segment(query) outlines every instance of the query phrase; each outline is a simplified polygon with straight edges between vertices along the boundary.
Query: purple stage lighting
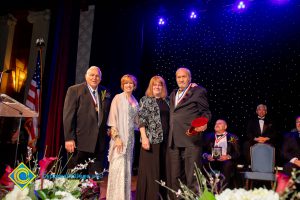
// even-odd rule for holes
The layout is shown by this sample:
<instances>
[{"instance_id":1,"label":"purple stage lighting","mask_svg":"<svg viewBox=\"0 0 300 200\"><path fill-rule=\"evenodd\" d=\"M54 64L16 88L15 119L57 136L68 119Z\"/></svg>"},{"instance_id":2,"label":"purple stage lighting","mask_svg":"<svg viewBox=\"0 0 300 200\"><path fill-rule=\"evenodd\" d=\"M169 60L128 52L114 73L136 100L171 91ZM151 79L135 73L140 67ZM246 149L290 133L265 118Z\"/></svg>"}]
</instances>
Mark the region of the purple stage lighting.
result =
<instances>
[{"instance_id":1,"label":"purple stage lighting","mask_svg":"<svg viewBox=\"0 0 300 200\"><path fill-rule=\"evenodd\" d=\"M244 2L242 1L241 0L238 4L237 8L240 9L245 9L246 6Z\"/></svg>"},{"instance_id":2,"label":"purple stage lighting","mask_svg":"<svg viewBox=\"0 0 300 200\"><path fill-rule=\"evenodd\" d=\"M196 12L191 12L190 17L192 19L194 19L198 16L194 13Z\"/></svg>"},{"instance_id":3,"label":"purple stage lighting","mask_svg":"<svg viewBox=\"0 0 300 200\"><path fill-rule=\"evenodd\" d=\"M275 4L279 4L278 5L284 4L290 1L288 0L273 0L271 1Z\"/></svg>"},{"instance_id":4,"label":"purple stage lighting","mask_svg":"<svg viewBox=\"0 0 300 200\"><path fill-rule=\"evenodd\" d=\"M162 18L160 18L158 24L160 25L164 25L165 23L164 19Z\"/></svg>"}]
</instances>

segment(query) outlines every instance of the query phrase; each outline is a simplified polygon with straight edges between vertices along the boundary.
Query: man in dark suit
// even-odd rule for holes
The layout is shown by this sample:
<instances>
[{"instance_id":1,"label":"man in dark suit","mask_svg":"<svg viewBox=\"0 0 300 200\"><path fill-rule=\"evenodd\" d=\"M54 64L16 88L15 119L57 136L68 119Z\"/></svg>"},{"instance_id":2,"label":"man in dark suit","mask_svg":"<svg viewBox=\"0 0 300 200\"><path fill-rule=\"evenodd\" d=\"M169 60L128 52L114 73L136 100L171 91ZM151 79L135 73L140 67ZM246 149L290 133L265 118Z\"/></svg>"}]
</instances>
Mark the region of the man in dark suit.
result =
<instances>
[{"instance_id":1,"label":"man in dark suit","mask_svg":"<svg viewBox=\"0 0 300 200\"><path fill-rule=\"evenodd\" d=\"M300 116L299 116L297 117L296 118L296 129L295 129L291 132L285 134L282 147L283 157L285 162L283 170L286 174L291 175L292 169L295 168L296 170L300 170Z\"/></svg>"},{"instance_id":2,"label":"man in dark suit","mask_svg":"<svg viewBox=\"0 0 300 200\"><path fill-rule=\"evenodd\" d=\"M237 136L233 134L226 131L227 127L227 124L225 120L220 119L216 121L214 129L216 131L213 133L205 133L203 136L203 154L204 166L209 172L209 163L213 170L217 170L224 175L227 186L232 188L233 186L231 180L234 174L236 166L236 162L240 155L240 148L238 138ZM221 155L217 155L212 153L214 147L221 148Z\"/></svg>"},{"instance_id":3,"label":"man in dark suit","mask_svg":"<svg viewBox=\"0 0 300 200\"><path fill-rule=\"evenodd\" d=\"M263 104L259 104L256 109L256 114L258 115L254 118L249 120L247 125L246 132L247 139L244 144L244 152L246 159L246 165L249 165L251 160L250 155L250 147L255 144L258 143L266 143L271 145L275 147L276 149L276 142L277 134L270 119L267 118L267 106Z\"/></svg>"},{"instance_id":4,"label":"man in dark suit","mask_svg":"<svg viewBox=\"0 0 300 200\"><path fill-rule=\"evenodd\" d=\"M199 134L192 136L188 136L186 133L190 127L193 120L201 116L207 117L209 119L211 118L211 114L207 98L207 93L205 88L199 86L193 87L191 85L191 74L188 68L179 68L176 72L176 81L179 88L173 91L170 96L170 128L168 142L168 155L171 168L170 173L171 187L177 191L179 187L179 179L190 188L196 191L197 182L194 175L194 162L201 168L202 142L200 131L201 133L207 129L207 124L196 128L195 129Z\"/></svg>"},{"instance_id":5,"label":"man in dark suit","mask_svg":"<svg viewBox=\"0 0 300 200\"><path fill-rule=\"evenodd\" d=\"M95 159L94 162L89 164L86 172L94 176L95 172L102 172L105 149L106 122L110 104L109 94L105 88L99 85L102 74L99 68L95 66L91 66L87 71L85 75L86 82L69 87L65 99L63 113L63 119L65 142L65 147L68 153L73 153L69 168L73 168L76 164L83 164L90 159Z\"/></svg>"}]
</instances>

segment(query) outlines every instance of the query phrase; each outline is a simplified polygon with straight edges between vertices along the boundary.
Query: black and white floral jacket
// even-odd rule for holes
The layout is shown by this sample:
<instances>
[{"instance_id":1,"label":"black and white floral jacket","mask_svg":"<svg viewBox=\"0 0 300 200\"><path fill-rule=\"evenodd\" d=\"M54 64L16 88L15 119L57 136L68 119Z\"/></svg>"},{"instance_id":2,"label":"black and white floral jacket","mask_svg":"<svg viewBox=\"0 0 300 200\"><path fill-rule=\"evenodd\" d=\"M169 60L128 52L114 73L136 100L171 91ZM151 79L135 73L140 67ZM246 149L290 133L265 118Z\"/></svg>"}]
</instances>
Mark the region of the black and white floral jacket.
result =
<instances>
[{"instance_id":1,"label":"black and white floral jacket","mask_svg":"<svg viewBox=\"0 0 300 200\"><path fill-rule=\"evenodd\" d=\"M143 127L144 126L146 130L146 134L151 144L157 144L162 142L164 138L163 137L163 133L160 115L160 110L155 98L153 97L149 97L145 96L140 99L139 105L140 107L138 115L139 117L139 127ZM168 106L169 104L168 100L164 100L167 102Z\"/></svg>"}]
</instances>

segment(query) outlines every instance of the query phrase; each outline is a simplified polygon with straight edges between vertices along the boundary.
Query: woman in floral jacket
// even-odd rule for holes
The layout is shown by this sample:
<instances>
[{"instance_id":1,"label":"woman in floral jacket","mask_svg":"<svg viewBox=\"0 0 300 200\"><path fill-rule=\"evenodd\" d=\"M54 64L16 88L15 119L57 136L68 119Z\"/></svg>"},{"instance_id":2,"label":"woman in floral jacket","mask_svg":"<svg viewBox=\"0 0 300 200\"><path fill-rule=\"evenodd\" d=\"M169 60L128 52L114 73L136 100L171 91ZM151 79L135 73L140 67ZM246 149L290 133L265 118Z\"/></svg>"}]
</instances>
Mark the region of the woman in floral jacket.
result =
<instances>
[{"instance_id":1,"label":"woman in floral jacket","mask_svg":"<svg viewBox=\"0 0 300 200\"><path fill-rule=\"evenodd\" d=\"M156 181L162 180L166 180L166 151L169 127L169 103L167 99L167 91L165 82L163 78L159 76L153 76L151 79L145 95L140 101L139 120L139 124L141 136L141 148L140 152L138 176L136 196L136 200L151 200L160 199L161 194L164 200L164 192L161 191L159 185Z\"/></svg>"}]
</instances>

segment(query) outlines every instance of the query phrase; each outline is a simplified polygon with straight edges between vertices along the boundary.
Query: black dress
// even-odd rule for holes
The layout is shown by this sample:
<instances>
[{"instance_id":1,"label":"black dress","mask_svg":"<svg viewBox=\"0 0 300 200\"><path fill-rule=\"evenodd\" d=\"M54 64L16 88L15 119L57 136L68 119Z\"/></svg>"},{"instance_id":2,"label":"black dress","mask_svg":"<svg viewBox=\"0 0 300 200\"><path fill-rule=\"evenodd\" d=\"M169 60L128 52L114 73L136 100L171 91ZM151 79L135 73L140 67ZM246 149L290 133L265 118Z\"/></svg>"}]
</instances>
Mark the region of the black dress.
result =
<instances>
[{"instance_id":1,"label":"black dress","mask_svg":"<svg viewBox=\"0 0 300 200\"><path fill-rule=\"evenodd\" d=\"M158 105L160 110L160 115L163 132L163 142L156 144L150 144L150 150L144 150L141 146L140 152L139 165L136 198L136 200L153 200L166 199L166 190L159 185L156 181L160 181L161 180L166 181L166 153L168 136L169 126L169 107L165 100L159 99L155 99Z\"/></svg>"}]
</instances>

